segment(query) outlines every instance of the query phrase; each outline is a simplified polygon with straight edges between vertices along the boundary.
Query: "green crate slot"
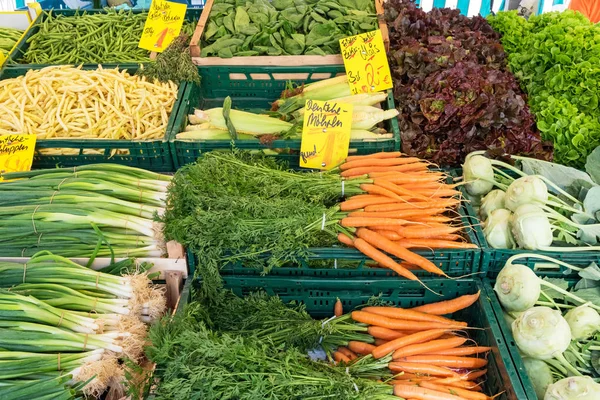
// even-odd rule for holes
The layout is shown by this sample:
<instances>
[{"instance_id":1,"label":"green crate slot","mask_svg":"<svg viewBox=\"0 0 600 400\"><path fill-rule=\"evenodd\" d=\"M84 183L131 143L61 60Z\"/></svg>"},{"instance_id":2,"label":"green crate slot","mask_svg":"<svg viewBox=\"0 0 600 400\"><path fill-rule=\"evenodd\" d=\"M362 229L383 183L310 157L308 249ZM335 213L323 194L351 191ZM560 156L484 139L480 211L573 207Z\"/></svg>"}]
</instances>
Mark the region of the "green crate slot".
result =
<instances>
[{"instance_id":1,"label":"green crate slot","mask_svg":"<svg viewBox=\"0 0 600 400\"><path fill-rule=\"evenodd\" d=\"M37 69L48 66L48 64L21 64L17 61L22 58L29 47L28 40L39 31L38 23L42 23L46 18L46 13L51 13L54 15L63 15L68 17L83 14L101 14L107 12L103 9L89 9L84 10L68 9L53 9L47 10L40 14L33 23L34 24L17 46L9 55L5 65L7 70L14 68L20 68ZM198 20L201 15L202 9L188 9L184 18L188 21ZM105 64L101 64L107 68L118 66L124 68L129 68L138 67L138 63L109 63ZM146 12L149 10L131 10L135 14ZM83 64L85 67L90 66L97 67L97 64Z\"/></svg>"},{"instance_id":2,"label":"green crate slot","mask_svg":"<svg viewBox=\"0 0 600 400\"><path fill-rule=\"evenodd\" d=\"M271 270L269 275L278 276L336 278L361 277L371 278L382 277L399 277L396 273L386 268L370 268L364 263L371 260L357 250L346 247L334 247L330 248L313 248L308 250L312 253L309 259L298 264L288 264ZM480 272L480 249L439 249L434 252L426 250L416 250L415 252L427 258L443 270L448 276L459 277ZM223 276L231 275L256 276L262 274L262 267L245 266L241 261L234 264L225 265L220 269ZM461 206L459 210L469 243L480 244L477 232L470 219L465 208ZM311 260L330 260L331 268L319 268L308 266ZM193 253L188 251L188 262L190 274L194 274L198 261ZM336 268L337 263L344 261L356 261L356 268ZM418 276L432 277L436 275L420 270L412 271Z\"/></svg>"},{"instance_id":3,"label":"green crate slot","mask_svg":"<svg viewBox=\"0 0 600 400\"><path fill-rule=\"evenodd\" d=\"M488 358L488 371L484 385L484 392L490 396L503 392L497 400L522 400L529 399L526 395L505 343L493 310L490 297L485 295L485 291L481 281L469 279L456 280L440 279L428 279L424 282L437 294L427 291L418 282L394 279L384 280L344 279L278 278L272 277L261 278L253 277L225 277L225 286L239 296L244 296L253 291L263 290L270 295L277 295L285 302L296 301L304 304L308 312L315 318L326 318L332 315L335 302L339 298L344 306L344 311L348 312L365 303L373 296L381 295L382 300L389 301L398 306L407 308L481 291L482 295L474 305L465 310L455 313L450 317L467 322L471 326L483 329L469 331L473 338L480 345L494 348ZM189 293L192 285L199 285L198 281L190 281L185 286L191 285L184 292ZM178 312L182 311L186 304L182 295Z\"/></svg>"},{"instance_id":4,"label":"green crate slot","mask_svg":"<svg viewBox=\"0 0 600 400\"><path fill-rule=\"evenodd\" d=\"M206 108L221 107L225 98L231 95L233 108L245 110L261 110L270 109L272 102L278 99L289 80L300 81L307 83L335 76L345 70L340 66L302 67L198 67L203 81L200 86L190 84L182 99L182 104L180 108L170 136L171 150L178 168L184 165L195 162L203 153L215 150L231 150L233 141L225 140L178 140L174 137L187 126L187 116L195 108ZM374 141L350 141L351 154L369 154L377 152L400 150L400 135L397 118L386 122L386 129L394 135L393 139ZM300 140L277 140L268 145L264 145L256 141L234 141L236 148L246 150L287 149L287 153L277 155L278 159L285 161L293 168L299 168L299 158ZM393 97L390 91L384 107L388 109L395 108Z\"/></svg>"},{"instance_id":5,"label":"green crate slot","mask_svg":"<svg viewBox=\"0 0 600 400\"><path fill-rule=\"evenodd\" d=\"M64 167L73 167L96 163L112 163L141 168L156 172L175 172L175 167L168 139L169 133L174 123L180 103L179 99L183 97L187 84L182 83L177 94L177 99L174 104L163 138L158 140L140 141L89 139L53 139L37 140L32 169ZM1 73L0 80L12 78L25 75L29 69L41 69L45 66L39 66L6 68ZM37 150L46 148L76 149L78 154L64 155L41 155ZM102 154L84 154L85 149L100 149ZM83 70L95 70L98 65L84 65ZM121 68L126 69L128 73L133 74L137 71L138 67ZM116 150L127 150L129 154L121 154L110 155ZM116 65L112 65L105 68L116 68Z\"/></svg>"},{"instance_id":6,"label":"green crate slot","mask_svg":"<svg viewBox=\"0 0 600 400\"><path fill-rule=\"evenodd\" d=\"M494 249L487 242L481 228L481 221L472 206L468 203L464 203L466 207L467 214L475 228L481 250L481 271L486 273L489 278L495 279L504 266L507 260L512 256L525 253L546 256L580 267L586 267L593 262L600 265L600 252L594 251L562 252L555 252L534 250L516 249ZM522 258L517 261L535 270L538 275L554 278L563 278L567 275L576 275L577 273L572 271L565 267L559 266L555 269L541 268L545 265L549 265L548 261L535 258ZM463 174L461 169L455 169L450 172L455 176L459 176ZM465 190L464 186L460 186L460 190L464 192Z\"/></svg>"}]
</instances>

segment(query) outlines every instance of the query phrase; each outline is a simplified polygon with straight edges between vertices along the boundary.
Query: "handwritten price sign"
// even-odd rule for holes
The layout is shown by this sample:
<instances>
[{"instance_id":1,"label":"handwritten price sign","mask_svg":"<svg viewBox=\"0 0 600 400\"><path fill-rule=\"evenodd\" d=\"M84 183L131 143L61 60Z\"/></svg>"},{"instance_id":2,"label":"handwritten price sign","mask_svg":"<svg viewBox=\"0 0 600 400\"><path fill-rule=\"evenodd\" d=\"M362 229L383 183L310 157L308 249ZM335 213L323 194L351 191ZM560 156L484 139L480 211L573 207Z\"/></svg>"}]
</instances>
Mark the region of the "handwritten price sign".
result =
<instances>
[{"instance_id":1,"label":"handwritten price sign","mask_svg":"<svg viewBox=\"0 0 600 400\"><path fill-rule=\"evenodd\" d=\"M36 140L36 135L0 135L0 173L29 171L32 164Z\"/></svg>"},{"instance_id":2,"label":"handwritten price sign","mask_svg":"<svg viewBox=\"0 0 600 400\"><path fill-rule=\"evenodd\" d=\"M376 30L358 35L345 38L340 40L340 46L349 83L353 94L377 92L389 89L393 87L390 70L386 54L382 35L380 30Z\"/></svg>"},{"instance_id":3,"label":"handwritten price sign","mask_svg":"<svg viewBox=\"0 0 600 400\"><path fill-rule=\"evenodd\" d=\"M340 103L333 101L325 101L307 100L305 108L301 146L300 167L326 170L335 167L347 157L349 148L353 108L351 104Z\"/></svg>"},{"instance_id":4,"label":"handwritten price sign","mask_svg":"<svg viewBox=\"0 0 600 400\"><path fill-rule=\"evenodd\" d=\"M139 47L154 52L163 52L169 45L179 34L184 21L187 5L161 0L153 0L150 7L142 36L139 43Z\"/></svg>"}]
</instances>

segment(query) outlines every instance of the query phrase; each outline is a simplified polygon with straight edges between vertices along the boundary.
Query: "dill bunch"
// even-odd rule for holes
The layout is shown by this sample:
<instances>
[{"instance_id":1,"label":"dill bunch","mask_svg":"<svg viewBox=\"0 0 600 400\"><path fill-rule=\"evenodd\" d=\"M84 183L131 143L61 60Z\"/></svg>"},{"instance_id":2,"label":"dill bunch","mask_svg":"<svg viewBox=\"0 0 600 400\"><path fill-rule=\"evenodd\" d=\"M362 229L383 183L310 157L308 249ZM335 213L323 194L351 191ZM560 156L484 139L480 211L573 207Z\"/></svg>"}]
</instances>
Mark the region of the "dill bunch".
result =
<instances>
[{"instance_id":1,"label":"dill bunch","mask_svg":"<svg viewBox=\"0 0 600 400\"><path fill-rule=\"evenodd\" d=\"M200 85L200 77L198 69L192 60L189 49L189 38L185 33L175 38L171 44L161 53L156 56L156 59L139 69L136 74L145 77L151 82L155 80L162 82L166 82L171 81L179 85L182 82L192 82Z\"/></svg>"}]
</instances>

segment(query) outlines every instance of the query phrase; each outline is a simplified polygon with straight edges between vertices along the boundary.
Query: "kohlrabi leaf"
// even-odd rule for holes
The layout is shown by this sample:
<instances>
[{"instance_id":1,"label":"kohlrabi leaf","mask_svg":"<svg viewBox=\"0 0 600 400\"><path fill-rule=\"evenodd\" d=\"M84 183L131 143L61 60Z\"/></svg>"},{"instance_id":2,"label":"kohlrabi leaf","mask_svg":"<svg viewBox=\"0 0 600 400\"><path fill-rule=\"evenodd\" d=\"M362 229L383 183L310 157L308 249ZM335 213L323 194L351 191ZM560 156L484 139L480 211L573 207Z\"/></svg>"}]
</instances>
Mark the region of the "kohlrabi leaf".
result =
<instances>
[{"instance_id":1,"label":"kohlrabi leaf","mask_svg":"<svg viewBox=\"0 0 600 400\"><path fill-rule=\"evenodd\" d=\"M541 175L547 178L552 182L564 189L572 185L577 180L582 180L590 183L594 183L587 173L577 170L577 169L554 163L530 158L520 158L519 161L521 162L523 171L529 175Z\"/></svg>"},{"instance_id":2,"label":"kohlrabi leaf","mask_svg":"<svg viewBox=\"0 0 600 400\"><path fill-rule=\"evenodd\" d=\"M594 350L590 353L591 357L590 363L591 365L594 369L597 374L600 374L600 351Z\"/></svg>"},{"instance_id":3,"label":"kohlrabi leaf","mask_svg":"<svg viewBox=\"0 0 600 400\"><path fill-rule=\"evenodd\" d=\"M585 268L578 273L581 278L586 279L600 281L600 269L597 264L592 262L589 266Z\"/></svg>"},{"instance_id":4,"label":"kohlrabi leaf","mask_svg":"<svg viewBox=\"0 0 600 400\"><path fill-rule=\"evenodd\" d=\"M580 279L576 284L573 289L574 291L578 290L592 288L599 287L600 285L600 281L587 279Z\"/></svg>"},{"instance_id":5,"label":"kohlrabi leaf","mask_svg":"<svg viewBox=\"0 0 600 400\"><path fill-rule=\"evenodd\" d=\"M578 224L584 225L587 224L592 224L596 222L594 218L590 218L590 215L583 213L576 213L571 216L571 220Z\"/></svg>"},{"instance_id":6,"label":"kohlrabi leaf","mask_svg":"<svg viewBox=\"0 0 600 400\"><path fill-rule=\"evenodd\" d=\"M564 290L568 290L569 285L568 281L564 279L543 277L543 279L548 282ZM558 300L564 299L564 295L554 289L542 286L542 292L546 295L553 299ZM543 295L539 297L543 299Z\"/></svg>"},{"instance_id":7,"label":"kohlrabi leaf","mask_svg":"<svg viewBox=\"0 0 600 400\"><path fill-rule=\"evenodd\" d=\"M600 210L600 186L595 186L588 190L584 201L583 201L585 212L589 214L594 215Z\"/></svg>"},{"instance_id":8,"label":"kohlrabi leaf","mask_svg":"<svg viewBox=\"0 0 600 400\"><path fill-rule=\"evenodd\" d=\"M580 230L577 235L580 240L588 244L593 245L597 243L597 238L600 238L600 224L593 224L589 225L579 225Z\"/></svg>"},{"instance_id":9,"label":"kohlrabi leaf","mask_svg":"<svg viewBox=\"0 0 600 400\"><path fill-rule=\"evenodd\" d=\"M600 306L600 287L596 287L592 288L589 288L577 290L572 293L575 294L575 295L598 306Z\"/></svg>"},{"instance_id":10,"label":"kohlrabi leaf","mask_svg":"<svg viewBox=\"0 0 600 400\"><path fill-rule=\"evenodd\" d=\"M585 163L585 168L588 173L591 177L595 183L600 185L600 146L598 146L588 155L586 165Z\"/></svg>"},{"instance_id":11,"label":"kohlrabi leaf","mask_svg":"<svg viewBox=\"0 0 600 400\"><path fill-rule=\"evenodd\" d=\"M569 186L565 188L565 191L574 197L581 201L583 201L587 195L588 191L596 185L586 180L577 179Z\"/></svg>"}]
</instances>

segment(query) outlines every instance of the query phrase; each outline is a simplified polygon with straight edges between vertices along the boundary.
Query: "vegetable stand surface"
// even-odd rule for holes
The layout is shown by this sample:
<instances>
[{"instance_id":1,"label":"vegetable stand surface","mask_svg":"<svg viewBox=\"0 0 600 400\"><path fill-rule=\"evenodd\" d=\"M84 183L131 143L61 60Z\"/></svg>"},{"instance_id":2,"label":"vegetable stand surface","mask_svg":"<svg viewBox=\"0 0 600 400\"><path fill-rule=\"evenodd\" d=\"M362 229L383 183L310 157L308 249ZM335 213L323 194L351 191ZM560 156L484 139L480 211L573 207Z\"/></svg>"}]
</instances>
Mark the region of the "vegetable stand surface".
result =
<instances>
[{"instance_id":1,"label":"vegetable stand surface","mask_svg":"<svg viewBox=\"0 0 600 400\"><path fill-rule=\"evenodd\" d=\"M102 10L62 10L54 9L41 14L20 43L11 53L7 68L26 66L30 69L40 65L73 64L119 66L126 68L138 67L140 63L150 62L150 52L137 48L147 12L139 10L126 11ZM185 27L190 26L198 20L202 10L187 10L183 29L189 36L192 32ZM70 41L72 45L66 46L62 44Z\"/></svg>"},{"instance_id":2,"label":"vegetable stand surface","mask_svg":"<svg viewBox=\"0 0 600 400\"><path fill-rule=\"evenodd\" d=\"M280 98L282 92L290 81L300 84L313 82L333 77L344 72L343 68L335 66L307 67L302 66L292 67L198 67L202 80L200 87L189 84L183 96L176 120L172 126L170 137L171 151L178 167L194 162L204 153L214 150L229 150L233 146L239 149L255 151L260 150L278 149L277 158L288 162L291 167L298 168L299 161L300 140L274 140L266 145L257 140L203 140L175 139L177 134L184 131L188 123L188 115L193 113L194 108L206 109L216 107L222 107L226 97L230 96L232 100L232 109L259 111L270 110L272 102ZM393 135L392 139L374 139L354 140L350 141L350 154L367 154L384 151L392 151L399 148L399 132L396 118L391 118L384 123L387 132ZM384 110L394 110L393 101L389 95L387 100L381 105Z\"/></svg>"},{"instance_id":3,"label":"vegetable stand surface","mask_svg":"<svg viewBox=\"0 0 600 400\"><path fill-rule=\"evenodd\" d=\"M345 280L319 279L304 278L296 279L241 277L226 277L226 288L232 290L235 295L245 297L259 289L271 296L278 296L285 303L292 301L302 303L313 318L326 319L333 315L334 305L338 298L343 305L343 311L348 313L363 305L375 295L381 302L389 302L398 307L410 308L434 302L453 299L463 295L474 294L481 290L482 294L472 306L448 316L455 320L467 322L471 326L479 329L467 330L470 337L476 341L479 346L488 346L493 348L488 357L487 372L482 390L488 395L500 394L497 399L525 399L524 393L504 342L502 338L489 300L483 293L483 288L479 280L444 280L436 279L427 281L428 286L436 293L429 292L417 283L394 279L380 280L349 279ZM177 313L183 312L188 285L195 287L199 281L186 283Z\"/></svg>"},{"instance_id":4,"label":"vegetable stand surface","mask_svg":"<svg viewBox=\"0 0 600 400\"><path fill-rule=\"evenodd\" d=\"M143 112L157 112L162 125L165 126L163 133L153 133L154 139L121 140L93 138L77 138L76 134L69 137L60 137L60 133L51 139L42 139L38 138L33 163L34 168L72 167L94 163L109 162L161 172L169 172L175 170L168 140L168 133L175 120L179 103L177 99L182 97L186 87L185 83L179 86L177 95L173 90L170 111L161 114L159 106L147 107ZM1 83L6 83L6 79L17 78L28 74L29 68L7 68L2 72ZM102 103L112 111L106 115L95 114L99 124L108 117L115 119L122 115L117 113L113 105ZM110 135L116 133L109 125L102 129L90 132L96 135L101 133ZM83 114L79 114L84 127L92 122ZM90 65L82 68L87 71L95 70L99 67ZM127 73L134 75L137 70L137 67L126 69ZM123 126L123 120L114 123L114 128ZM144 99L152 103L158 101L158 97ZM36 71L46 68L41 66L34 69ZM134 132L127 131L126 137ZM147 129L156 129L155 125Z\"/></svg>"}]
</instances>

